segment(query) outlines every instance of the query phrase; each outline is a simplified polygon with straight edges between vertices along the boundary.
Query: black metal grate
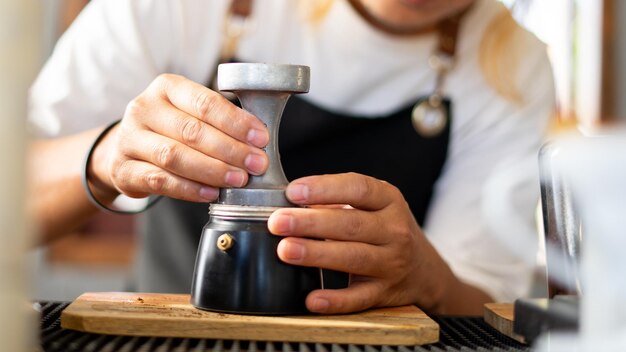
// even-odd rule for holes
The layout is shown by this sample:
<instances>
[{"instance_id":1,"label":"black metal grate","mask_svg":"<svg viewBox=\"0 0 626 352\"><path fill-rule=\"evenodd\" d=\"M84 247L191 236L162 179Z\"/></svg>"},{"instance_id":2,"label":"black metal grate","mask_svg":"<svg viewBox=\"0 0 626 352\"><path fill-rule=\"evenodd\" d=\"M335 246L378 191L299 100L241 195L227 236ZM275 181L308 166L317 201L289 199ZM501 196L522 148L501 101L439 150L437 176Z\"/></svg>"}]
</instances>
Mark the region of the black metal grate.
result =
<instances>
[{"instance_id":1,"label":"black metal grate","mask_svg":"<svg viewBox=\"0 0 626 352\"><path fill-rule=\"evenodd\" d=\"M41 313L41 347L43 351L50 352L92 351L139 352L191 352L212 351L235 352L241 351L258 352L293 352L297 351L310 352L421 352L425 351L444 352L465 352L470 351L489 352L521 352L530 351L529 347L521 344L501 334L484 322L482 318L452 317L440 317L434 318L440 326L440 343L422 346L383 346L276 342L170 338L115 336L109 335L93 334L61 329L60 324L60 314L70 303L44 302L36 304Z\"/></svg>"}]
</instances>

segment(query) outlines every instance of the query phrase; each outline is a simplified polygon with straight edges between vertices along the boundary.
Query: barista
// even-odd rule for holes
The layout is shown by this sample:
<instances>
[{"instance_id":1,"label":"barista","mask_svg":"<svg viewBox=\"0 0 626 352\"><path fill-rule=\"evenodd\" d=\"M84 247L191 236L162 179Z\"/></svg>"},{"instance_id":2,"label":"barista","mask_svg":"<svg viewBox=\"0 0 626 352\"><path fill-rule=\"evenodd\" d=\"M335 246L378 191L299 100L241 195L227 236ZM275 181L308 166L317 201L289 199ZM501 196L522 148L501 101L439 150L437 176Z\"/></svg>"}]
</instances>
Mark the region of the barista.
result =
<instances>
[{"instance_id":1,"label":"barista","mask_svg":"<svg viewBox=\"0 0 626 352\"><path fill-rule=\"evenodd\" d=\"M513 22L505 7L495 0L397 0L307 1L255 0L244 31L233 57L240 61L304 64L311 67L312 79L310 94L292 98L285 111L279 139L283 166L291 182L285 193L291 202L308 208L280 209L269 218L269 231L283 237L277 255L286 263L332 269L351 273L349 287L314 291L307 297L307 308L318 313L343 313L369 308L413 303L435 314L480 314L483 302L509 300L524 295L530 285L531 269L490 236L481 204L484 183L498 173L498 165L531 155L537 152L553 108L553 87L544 45ZM229 1L183 0L171 3L156 0L92 1L60 41L32 88L30 123L39 134L52 138L35 141L31 160L36 167L34 211L46 241L61 235L98 211L87 198L81 183L82 161L90 148L93 155L86 171L91 193L108 208L119 194L135 198L162 194L165 198L143 214L134 290L158 292L188 292L201 228L207 220L207 203L216 199L220 187L242 187L249 176L265 172L268 160L262 149L268 141L268 130L255 118L203 84L210 81L219 59ZM435 59L443 44L440 24L462 14L454 52L455 64L442 72ZM415 108L426 100L443 112L444 123L431 130L412 123ZM515 201L532 215L535 200L524 189ZM122 121L102 135L103 127L118 119Z\"/></svg>"}]
</instances>

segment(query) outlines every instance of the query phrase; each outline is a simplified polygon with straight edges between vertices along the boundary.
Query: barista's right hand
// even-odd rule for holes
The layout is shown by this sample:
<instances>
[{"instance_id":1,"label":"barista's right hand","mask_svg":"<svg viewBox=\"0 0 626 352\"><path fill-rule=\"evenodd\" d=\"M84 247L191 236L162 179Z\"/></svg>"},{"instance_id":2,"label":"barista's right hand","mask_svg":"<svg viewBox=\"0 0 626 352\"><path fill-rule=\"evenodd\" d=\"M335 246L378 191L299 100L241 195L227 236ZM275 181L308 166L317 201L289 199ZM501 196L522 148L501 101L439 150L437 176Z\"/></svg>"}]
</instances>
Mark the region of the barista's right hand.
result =
<instances>
[{"instance_id":1,"label":"barista's right hand","mask_svg":"<svg viewBox=\"0 0 626 352\"><path fill-rule=\"evenodd\" d=\"M269 135L267 128L258 118L232 104L220 94L180 76L164 73L154 80L145 91L128 104L122 122L109 132L94 152L88 174L92 187L100 194L112 196L120 193L137 198L155 194L197 202L210 202L217 198L220 187L241 187L248 182L248 173L255 175L263 174L268 166L268 157L262 149L268 143Z\"/></svg>"}]
</instances>

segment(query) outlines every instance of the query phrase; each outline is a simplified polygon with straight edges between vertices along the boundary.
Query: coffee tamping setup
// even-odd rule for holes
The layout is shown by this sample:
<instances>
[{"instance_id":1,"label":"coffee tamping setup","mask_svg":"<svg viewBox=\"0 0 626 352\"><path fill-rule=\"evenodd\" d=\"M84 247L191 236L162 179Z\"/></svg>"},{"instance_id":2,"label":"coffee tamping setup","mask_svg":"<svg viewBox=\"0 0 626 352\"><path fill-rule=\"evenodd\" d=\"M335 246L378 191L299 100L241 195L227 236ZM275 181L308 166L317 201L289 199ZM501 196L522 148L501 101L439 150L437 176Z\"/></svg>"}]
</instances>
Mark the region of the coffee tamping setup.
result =
<instances>
[{"instance_id":1,"label":"coffee tamping setup","mask_svg":"<svg viewBox=\"0 0 626 352\"><path fill-rule=\"evenodd\" d=\"M294 207L285 197L285 189L288 183L282 168L278 148L278 130L283 110L289 98L293 94L309 92L310 73L308 66L249 63L230 63L218 65L217 83L219 90L234 93L240 101L242 108L256 116L267 126L271 138L265 149L269 159L269 169L261 176L250 175L248 184L242 188L222 188L218 201L209 206L209 220L203 229L197 255L192 285L191 302L196 308L221 312L247 314L274 315L306 313L305 299L308 293L322 286L321 269L289 265L280 261L275 250L281 238L268 232L267 221L272 212L282 207Z\"/></svg>"}]
</instances>

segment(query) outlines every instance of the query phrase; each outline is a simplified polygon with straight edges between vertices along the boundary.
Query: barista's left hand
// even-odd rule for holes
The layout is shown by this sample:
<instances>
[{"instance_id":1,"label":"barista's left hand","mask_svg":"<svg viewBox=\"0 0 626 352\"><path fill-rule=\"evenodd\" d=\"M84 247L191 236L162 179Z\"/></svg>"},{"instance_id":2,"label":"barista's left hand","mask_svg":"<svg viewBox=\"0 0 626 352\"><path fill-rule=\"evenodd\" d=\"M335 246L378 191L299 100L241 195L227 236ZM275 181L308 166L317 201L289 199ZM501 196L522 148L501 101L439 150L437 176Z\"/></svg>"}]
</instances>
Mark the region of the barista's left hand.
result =
<instances>
[{"instance_id":1,"label":"barista's left hand","mask_svg":"<svg viewBox=\"0 0 626 352\"><path fill-rule=\"evenodd\" d=\"M326 268L350 273L351 281L348 288L336 290L316 290L309 294L306 303L309 310L320 313L342 313L358 311L372 307L416 304L426 310L436 311L450 287L453 274L426 238L413 216L407 203L398 189L390 184L364 175L350 173L307 177L293 181L287 188L287 198L294 204L312 206L308 208L285 208L274 212L268 222L269 230L276 235L285 236L278 246L278 256L285 262L297 265ZM328 241L320 241L309 238L324 239Z\"/></svg>"}]
</instances>

